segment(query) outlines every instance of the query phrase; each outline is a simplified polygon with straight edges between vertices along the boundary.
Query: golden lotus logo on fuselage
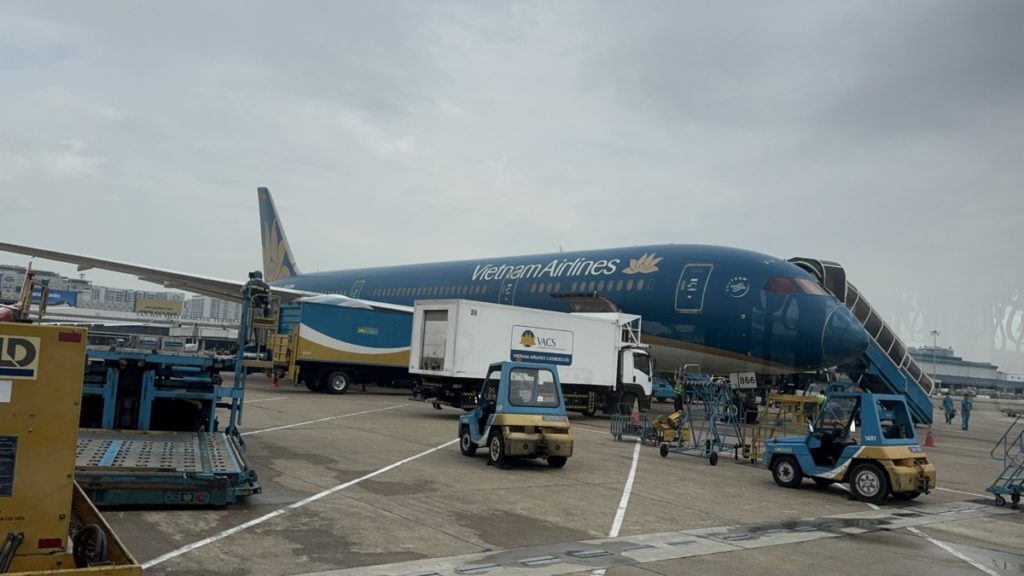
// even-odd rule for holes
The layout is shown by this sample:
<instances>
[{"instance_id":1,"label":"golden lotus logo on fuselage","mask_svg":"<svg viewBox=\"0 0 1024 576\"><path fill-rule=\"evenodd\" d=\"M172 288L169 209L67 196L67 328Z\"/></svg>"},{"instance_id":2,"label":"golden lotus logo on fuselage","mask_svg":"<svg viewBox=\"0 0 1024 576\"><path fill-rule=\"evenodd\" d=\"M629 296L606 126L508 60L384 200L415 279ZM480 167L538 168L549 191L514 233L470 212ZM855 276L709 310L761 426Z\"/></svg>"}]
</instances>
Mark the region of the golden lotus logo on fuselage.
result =
<instances>
[{"instance_id":1,"label":"golden lotus logo on fuselage","mask_svg":"<svg viewBox=\"0 0 1024 576\"><path fill-rule=\"evenodd\" d=\"M658 257L654 253L642 255L639 259L630 259L630 265L622 272L626 274L647 274L659 271L657 264L664 258Z\"/></svg>"}]
</instances>

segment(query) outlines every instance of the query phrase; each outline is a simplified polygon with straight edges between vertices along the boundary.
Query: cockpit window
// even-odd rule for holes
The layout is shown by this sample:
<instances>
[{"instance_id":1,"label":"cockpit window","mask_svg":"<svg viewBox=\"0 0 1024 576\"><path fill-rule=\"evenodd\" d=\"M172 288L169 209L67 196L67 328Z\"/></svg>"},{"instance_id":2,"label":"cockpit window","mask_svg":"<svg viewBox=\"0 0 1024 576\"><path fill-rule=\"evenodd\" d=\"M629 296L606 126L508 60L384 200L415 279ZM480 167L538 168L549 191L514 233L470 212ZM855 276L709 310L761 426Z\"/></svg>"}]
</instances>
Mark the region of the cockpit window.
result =
<instances>
[{"instance_id":1,"label":"cockpit window","mask_svg":"<svg viewBox=\"0 0 1024 576\"><path fill-rule=\"evenodd\" d=\"M819 284L811 280L804 278L796 278L794 279L797 284L805 293L813 295L822 295L827 296L828 294Z\"/></svg>"},{"instance_id":2,"label":"cockpit window","mask_svg":"<svg viewBox=\"0 0 1024 576\"><path fill-rule=\"evenodd\" d=\"M805 278L796 278L778 277L767 281L763 288L766 293L773 294L790 294L802 292L813 295L829 295L820 285L813 281Z\"/></svg>"},{"instance_id":3,"label":"cockpit window","mask_svg":"<svg viewBox=\"0 0 1024 576\"><path fill-rule=\"evenodd\" d=\"M770 294L786 294L797 293L798 289L791 279L783 277L778 277L767 281L763 288L764 291Z\"/></svg>"}]
</instances>

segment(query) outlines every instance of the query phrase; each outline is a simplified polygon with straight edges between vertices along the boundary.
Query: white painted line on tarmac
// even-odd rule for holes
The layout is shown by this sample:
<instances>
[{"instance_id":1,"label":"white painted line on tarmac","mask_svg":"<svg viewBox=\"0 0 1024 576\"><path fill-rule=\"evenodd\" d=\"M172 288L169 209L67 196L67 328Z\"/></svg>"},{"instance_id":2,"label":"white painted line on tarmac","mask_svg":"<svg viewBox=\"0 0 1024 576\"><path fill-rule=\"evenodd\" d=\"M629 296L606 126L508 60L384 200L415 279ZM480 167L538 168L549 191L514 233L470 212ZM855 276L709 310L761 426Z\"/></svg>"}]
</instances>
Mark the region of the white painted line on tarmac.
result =
<instances>
[{"instance_id":1,"label":"white painted line on tarmac","mask_svg":"<svg viewBox=\"0 0 1024 576\"><path fill-rule=\"evenodd\" d=\"M983 565L954 549L944 543L926 535L913 526L908 526L907 530L918 536L922 537L934 545L942 549L987 574L991 576L998 576L998 574ZM870 503L866 504L874 510L881 510L880 506ZM949 490L953 492L959 491Z\"/></svg>"},{"instance_id":2,"label":"white painted line on tarmac","mask_svg":"<svg viewBox=\"0 0 1024 576\"><path fill-rule=\"evenodd\" d=\"M928 536L923 533L915 527L907 527L909 531L925 539L931 543L974 567L984 573L990 576L999 576L997 573L980 563L972 559L943 542Z\"/></svg>"},{"instance_id":3,"label":"white painted line on tarmac","mask_svg":"<svg viewBox=\"0 0 1024 576\"><path fill-rule=\"evenodd\" d=\"M635 443L632 463L614 521L608 537L613 538L618 537L628 504L636 474L641 445L641 443L638 439ZM592 576L605 576L606 570L603 568L592 571Z\"/></svg>"},{"instance_id":4,"label":"white painted line on tarmac","mask_svg":"<svg viewBox=\"0 0 1024 576\"><path fill-rule=\"evenodd\" d=\"M935 490L939 490L949 492L966 495L969 495L978 497L987 498L991 497L991 495L987 496L986 495L968 492L950 489L938 487L936 487Z\"/></svg>"},{"instance_id":5,"label":"white painted line on tarmac","mask_svg":"<svg viewBox=\"0 0 1024 576\"><path fill-rule=\"evenodd\" d=\"M304 422L257 430L245 432L240 435L244 436L252 435L302 426L338 419L356 416L371 413L394 409L410 405L408 404L402 404L383 408L368 410L360 412L333 416Z\"/></svg>"},{"instance_id":6,"label":"white painted line on tarmac","mask_svg":"<svg viewBox=\"0 0 1024 576\"><path fill-rule=\"evenodd\" d=\"M398 467L422 457L447 447L459 441L457 438L379 469L361 477L336 486L307 498L206 538L164 554L146 562L141 566L144 570L191 551L220 540L304 506Z\"/></svg>"},{"instance_id":7,"label":"white painted line on tarmac","mask_svg":"<svg viewBox=\"0 0 1024 576\"><path fill-rule=\"evenodd\" d=\"M279 400L283 399L287 399L289 397L274 397L270 398L267 398L252 400L245 401L245 404L264 402Z\"/></svg>"},{"instance_id":8,"label":"white painted line on tarmac","mask_svg":"<svg viewBox=\"0 0 1024 576\"><path fill-rule=\"evenodd\" d=\"M632 489L637 469L641 445L640 441L636 441L634 449L632 464L612 527L609 533L610 538L618 537L628 504Z\"/></svg>"},{"instance_id":9,"label":"white painted line on tarmac","mask_svg":"<svg viewBox=\"0 0 1024 576\"><path fill-rule=\"evenodd\" d=\"M599 434L606 435L610 435L609 430L599 430L588 428L579 425L570 427L573 430L577 430L589 432Z\"/></svg>"}]
</instances>

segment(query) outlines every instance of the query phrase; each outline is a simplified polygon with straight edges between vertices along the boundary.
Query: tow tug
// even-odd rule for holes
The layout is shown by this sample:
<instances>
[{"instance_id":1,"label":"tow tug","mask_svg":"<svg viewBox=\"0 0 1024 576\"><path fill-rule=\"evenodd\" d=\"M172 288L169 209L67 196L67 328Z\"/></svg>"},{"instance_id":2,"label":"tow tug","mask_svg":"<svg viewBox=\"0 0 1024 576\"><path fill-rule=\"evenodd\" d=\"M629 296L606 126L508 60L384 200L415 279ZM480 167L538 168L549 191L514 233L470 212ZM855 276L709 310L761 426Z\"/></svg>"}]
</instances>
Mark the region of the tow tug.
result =
<instances>
[{"instance_id":1,"label":"tow tug","mask_svg":"<svg viewBox=\"0 0 1024 576\"><path fill-rule=\"evenodd\" d=\"M765 460L778 486L790 488L798 487L804 477L811 478L819 487L837 483L848 483L854 496L861 501L876 503L890 495L896 499L910 500L936 487L936 470L918 443L910 413L903 396L897 395L841 392L835 392L828 396L808 434L769 440L766 447Z\"/></svg>"},{"instance_id":2,"label":"tow tug","mask_svg":"<svg viewBox=\"0 0 1024 576\"><path fill-rule=\"evenodd\" d=\"M500 468L506 468L512 458L545 458L552 468L563 468L573 451L573 438L569 430L569 424L557 371L553 365L513 362L502 362L490 365L478 396L476 408L460 416L459 429L460 448L463 455L474 456L478 447L486 447L488 451L488 463Z\"/></svg>"}]
</instances>

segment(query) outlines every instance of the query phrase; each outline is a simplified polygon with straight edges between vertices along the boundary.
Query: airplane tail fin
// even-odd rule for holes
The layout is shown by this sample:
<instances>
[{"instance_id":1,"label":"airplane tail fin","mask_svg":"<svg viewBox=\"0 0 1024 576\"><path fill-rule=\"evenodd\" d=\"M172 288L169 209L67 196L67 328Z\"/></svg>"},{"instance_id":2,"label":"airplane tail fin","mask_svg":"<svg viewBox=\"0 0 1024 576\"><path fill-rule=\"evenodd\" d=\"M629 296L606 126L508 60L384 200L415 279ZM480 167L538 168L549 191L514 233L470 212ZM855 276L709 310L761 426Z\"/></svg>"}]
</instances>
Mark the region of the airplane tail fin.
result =
<instances>
[{"instance_id":1,"label":"airplane tail fin","mask_svg":"<svg viewBox=\"0 0 1024 576\"><path fill-rule=\"evenodd\" d=\"M268 282L272 282L286 278L299 275L292 252L272 198L268 188L260 187L258 191L261 231L264 279Z\"/></svg>"}]
</instances>

